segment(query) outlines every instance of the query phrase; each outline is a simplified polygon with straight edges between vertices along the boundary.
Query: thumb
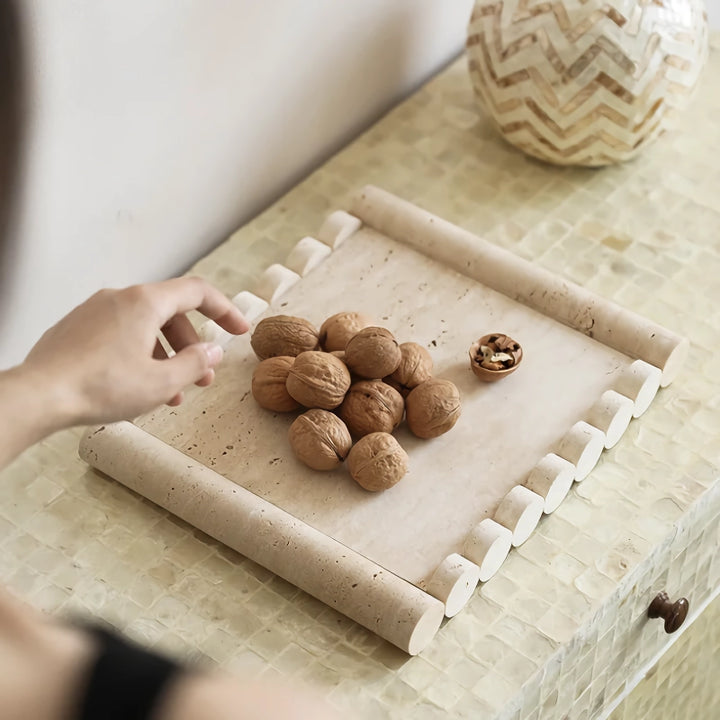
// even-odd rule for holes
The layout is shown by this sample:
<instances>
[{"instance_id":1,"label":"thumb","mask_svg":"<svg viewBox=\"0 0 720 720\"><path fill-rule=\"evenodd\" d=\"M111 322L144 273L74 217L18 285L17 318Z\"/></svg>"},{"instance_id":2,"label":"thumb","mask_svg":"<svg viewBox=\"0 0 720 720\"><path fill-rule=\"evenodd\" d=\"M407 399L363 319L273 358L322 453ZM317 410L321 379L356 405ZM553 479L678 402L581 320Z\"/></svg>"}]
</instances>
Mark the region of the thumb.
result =
<instances>
[{"instance_id":1,"label":"thumb","mask_svg":"<svg viewBox=\"0 0 720 720\"><path fill-rule=\"evenodd\" d=\"M219 345L212 343L194 343L185 347L169 359L161 361L168 383L171 387L173 394L203 378L209 371L219 364L223 356L223 350Z\"/></svg>"}]
</instances>

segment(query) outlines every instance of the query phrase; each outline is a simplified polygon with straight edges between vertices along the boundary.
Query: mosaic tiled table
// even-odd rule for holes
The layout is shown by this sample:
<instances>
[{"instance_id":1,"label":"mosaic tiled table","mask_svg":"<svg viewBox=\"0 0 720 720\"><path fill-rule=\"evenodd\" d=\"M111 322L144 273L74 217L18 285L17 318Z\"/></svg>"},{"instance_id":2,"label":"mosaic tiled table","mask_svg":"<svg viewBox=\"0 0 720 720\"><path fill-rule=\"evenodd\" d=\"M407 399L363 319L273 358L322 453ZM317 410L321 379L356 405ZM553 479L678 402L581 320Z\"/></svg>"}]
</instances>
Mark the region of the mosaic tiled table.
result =
<instances>
[{"instance_id":1,"label":"mosaic tiled table","mask_svg":"<svg viewBox=\"0 0 720 720\"><path fill-rule=\"evenodd\" d=\"M272 262L282 262L299 238L313 231L361 185L371 182L691 338L692 347L684 370L594 470L476 594L460 614L445 624L428 648L413 659L317 601L87 467L75 456L80 430L58 434L23 455L0 477L0 577L17 593L53 613L92 613L146 643L198 660L205 659L245 675L291 677L315 682L333 705L371 717L604 718L655 659L661 659L646 681L654 690L644 695L642 683L615 717L667 707L674 692L675 718L710 718L718 702L717 685L706 680L718 671L718 637L700 611L717 614L720 560L720 212L716 206L720 182L720 41L716 38L702 86L678 133L657 143L631 164L599 170L559 169L532 162L500 142L474 103L464 60L456 62L192 269L231 294L251 286L254 277ZM692 613L672 647L660 621L646 619L647 606L658 591L689 598Z\"/></svg>"}]
</instances>

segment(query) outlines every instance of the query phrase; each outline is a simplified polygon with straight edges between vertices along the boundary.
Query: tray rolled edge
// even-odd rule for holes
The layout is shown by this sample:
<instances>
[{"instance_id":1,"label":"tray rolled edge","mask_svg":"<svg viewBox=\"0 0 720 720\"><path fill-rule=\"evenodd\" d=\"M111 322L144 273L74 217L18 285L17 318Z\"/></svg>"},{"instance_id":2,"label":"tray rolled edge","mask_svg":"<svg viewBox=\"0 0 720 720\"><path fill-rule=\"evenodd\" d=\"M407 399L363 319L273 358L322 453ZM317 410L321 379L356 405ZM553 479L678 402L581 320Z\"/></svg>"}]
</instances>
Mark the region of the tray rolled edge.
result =
<instances>
[{"instance_id":1,"label":"tray rolled edge","mask_svg":"<svg viewBox=\"0 0 720 720\"><path fill-rule=\"evenodd\" d=\"M663 388L671 383L681 370L689 351L687 339L656 323L521 257L379 188L369 185L361 189L352 200L350 211L366 225L439 261L486 286L526 305L633 358L641 359L663 371L660 384Z\"/></svg>"},{"instance_id":2,"label":"tray rolled edge","mask_svg":"<svg viewBox=\"0 0 720 720\"><path fill-rule=\"evenodd\" d=\"M165 443L128 421L86 429L78 452L84 461L226 545L263 566L412 655L419 653L434 637L444 616L444 606L442 602L363 556Z\"/></svg>"}]
</instances>

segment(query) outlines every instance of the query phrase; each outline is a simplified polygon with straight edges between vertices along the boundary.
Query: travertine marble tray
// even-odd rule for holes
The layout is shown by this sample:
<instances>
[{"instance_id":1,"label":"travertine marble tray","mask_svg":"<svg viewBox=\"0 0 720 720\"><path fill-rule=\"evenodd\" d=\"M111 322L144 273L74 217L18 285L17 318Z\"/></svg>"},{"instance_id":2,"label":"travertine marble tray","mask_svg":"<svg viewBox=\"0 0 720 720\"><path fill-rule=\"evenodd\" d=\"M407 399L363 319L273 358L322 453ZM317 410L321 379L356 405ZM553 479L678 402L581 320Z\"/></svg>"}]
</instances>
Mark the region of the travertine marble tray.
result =
<instances>
[{"instance_id":1,"label":"travertine marble tray","mask_svg":"<svg viewBox=\"0 0 720 720\"><path fill-rule=\"evenodd\" d=\"M632 418L642 415L659 389L673 381L687 353L687 342L673 333L379 189L368 187L357 195L350 212L333 212L315 238L301 239L284 264L269 267L252 292L242 291L234 299L251 320L281 312L305 317L319 325L332 312L355 308L372 315L401 339L425 343L435 360L435 375L453 380L461 391L463 414L453 431L432 441L419 441L403 428L397 435L411 457L411 472L400 484L382 494L365 493L341 470L320 475L295 461L285 437L293 416L279 416L259 409L248 392L256 360L246 337L231 338L209 323L202 332L226 345L226 358L212 389L190 392L182 408L163 408L135 422L88 430L80 449L86 461L415 655L431 641L444 615L455 615L469 599L479 581L486 581L498 570L510 550L527 539L543 514L556 509L572 485L588 476L604 449L617 443ZM511 377L490 386L478 381L469 369L467 349L474 340L489 332L506 332L524 345L524 363Z\"/></svg>"}]
</instances>

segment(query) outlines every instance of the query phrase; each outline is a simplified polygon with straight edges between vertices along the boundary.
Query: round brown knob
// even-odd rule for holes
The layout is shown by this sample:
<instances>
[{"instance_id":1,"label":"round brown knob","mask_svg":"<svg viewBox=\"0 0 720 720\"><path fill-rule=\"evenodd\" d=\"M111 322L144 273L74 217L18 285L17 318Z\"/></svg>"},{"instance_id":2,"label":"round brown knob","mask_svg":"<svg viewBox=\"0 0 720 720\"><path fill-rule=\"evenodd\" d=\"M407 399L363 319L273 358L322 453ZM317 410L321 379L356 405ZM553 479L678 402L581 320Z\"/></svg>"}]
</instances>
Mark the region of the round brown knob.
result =
<instances>
[{"instance_id":1,"label":"round brown knob","mask_svg":"<svg viewBox=\"0 0 720 720\"><path fill-rule=\"evenodd\" d=\"M664 630L669 634L674 632L680 628L686 619L689 609L688 599L682 598L673 603L671 602L667 593L663 591L656 596L651 603L648 610L648 616L651 618L664 618Z\"/></svg>"}]
</instances>

